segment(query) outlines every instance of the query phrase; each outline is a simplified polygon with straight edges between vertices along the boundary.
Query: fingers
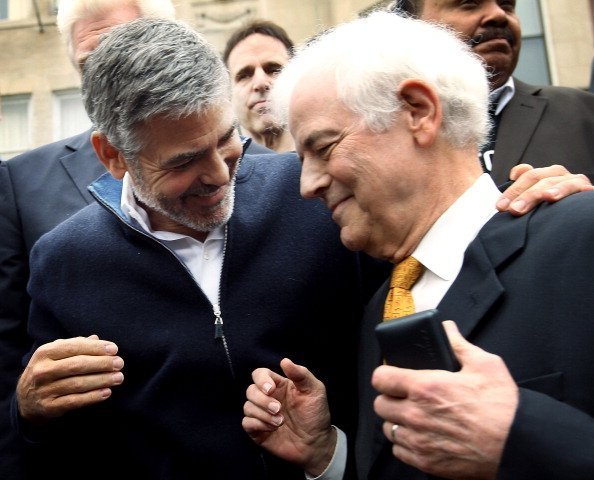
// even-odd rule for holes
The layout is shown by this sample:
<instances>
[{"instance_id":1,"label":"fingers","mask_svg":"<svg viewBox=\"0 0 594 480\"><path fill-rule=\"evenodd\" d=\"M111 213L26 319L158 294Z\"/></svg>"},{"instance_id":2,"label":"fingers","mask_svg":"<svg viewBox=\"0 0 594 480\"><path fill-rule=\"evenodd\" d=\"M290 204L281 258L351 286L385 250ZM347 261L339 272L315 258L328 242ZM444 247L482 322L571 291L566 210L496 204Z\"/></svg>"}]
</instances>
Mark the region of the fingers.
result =
<instances>
[{"instance_id":1,"label":"fingers","mask_svg":"<svg viewBox=\"0 0 594 480\"><path fill-rule=\"evenodd\" d=\"M66 339L59 339L41 346L35 351L32 358L39 359L45 359L58 360L78 355L91 355L96 356L115 355L118 350L117 345L112 342L102 340L98 340L98 336L94 335L86 338L82 337L78 337Z\"/></svg>"},{"instance_id":2,"label":"fingers","mask_svg":"<svg viewBox=\"0 0 594 480\"><path fill-rule=\"evenodd\" d=\"M122 358L116 355L118 348L114 343L100 340L78 337L69 339L61 339L42 345L34 352L28 365L28 374L33 376L35 385L43 385L64 378L102 372L119 372L123 367L124 363Z\"/></svg>"},{"instance_id":3,"label":"fingers","mask_svg":"<svg viewBox=\"0 0 594 480\"><path fill-rule=\"evenodd\" d=\"M115 355L118 349L114 343L100 340L92 336L87 338L81 337L57 340L41 346L35 351L17 384L17 398L21 415L26 419L38 422L61 416L66 412L83 406L102 401L111 396L111 388L121 384L124 379L122 371L124 364L123 358Z\"/></svg>"},{"instance_id":4,"label":"fingers","mask_svg":"<svg viewBox=\"0 0 594 480\"><path fill-rule=\"evenodd\" d=\"M387 422L387 421L383 423L382 429L384 434L388 440L394 444L402 443L402 437L405 433L404 430L403 425L392 423L394 422Z\"/></svg>"},{"instance_id":5,"label":"fingers","mask_svg":"<svg viewBox=\"0 0 594 480\"><path fill-rule=\"evenodd\" d=\"M325 387L306 367L296 364L289 359L284 357L280 364L285 376L280 375L267 368L257 368L252 374L253 383L246 390L246 401L244 405L244 414L246 418L244 428L249 428L248 433L260 433L264 431L273 431L285 422L285 417L280 413L282 406L288 399L303 395L307 397L313 393L312 398L324 398Z\"/></svg>"},{"instance_id":6,"label":"fingers","mask_svg":"<svg viewBox=\"0 0 594 480\"><path fill-rule=\"evenodd\" d=\"M307 393L315 389L324 389L323 383L316 378L306 367L296 364L286 357L280 361L281 368L286 377L284 377L267 368L259 368L253 371L252 376L253 382L267 395L273 395L276 390L280 387L284 387L290 381L300 393Z\"/></svg>"},{"instance_id":7,"label":"fingers","mask_svg":"<svg viewBox=\"0 0 594 480\"><path fill-rule=\"evenodd\" d=\"M544 201L553 202L577 192L594 188L586 175L570 173L564 166L556 165L535 169L528 165L522 164L513 168L509 176L516 181L503 193L496 205L499 211L507 211L517 216L524 214L531 210Z\"/></svg>"},{"instance_id":8,"label":"fingers","mask_svg":"<svg viewBox=\"0 0 594 480\"><path fill-rule=\"evenodd\" d=\"M112 395L112 388L123 383L124 377L121 372L106 374L95 374L62 379L51 384L51 386L38 388L34 394L19 398L19 409L23 417L33 421L42 421L63 416L66 412L103 401Z\"/></svg>"},{"instance_id":9,"label":"fingers","mask_svg":"<svg viewBox=\"0 0 594 480\"><path fill-rule=\"evenodd\" d=\"M246 391L246 401L243 408L244 417L242 420L242 426L245 432L254 440L259 443L263 441L267 435L277 430L284 422L284 416L280 414L281 404L279 400L275 399L272 395L276 394L281 397L283 389L277 390L277 384L284 381L281 376L266 368L257 368L252 374L253 384L249 385Z\"/></svg>"},{"instance_id":10,"label":"fingers","mask_svg":"<svg viewBox=\"0 0 594 480\"><path fill-rule=\"evenodd\" d=\"M273 431L284 423L284 416L280 414L282 396L284 389L279 387L286 384L287 380L282 377L271 370L266 368L258 368L253 371L252 376L253 384L249 385L246 391L246 401L243 408L244 418L242 424L246 432L253 437L264 432L269 432ZM281 397L277 400L274 395Z\"/></svg>"},{"instance_id":11,"label":"fingers","mask_svg":"<svg viewBox=\"0 0 594 480\"><path fill-rule=\"evenodd\" d=\"M510 172L509 179L512 180L516 180L524 173L534 168L532 165L528 164L520 164L513 166Z\"/></svg>"},{"instance_id":12,"label":"fingers","mask_svg":"<svg viewBox=\"0 0 594 480\"><path fill-rule=\"evenodd\" d=\"M255 440L259 438L262 434L275 432L274 431L278 428L251 415L245 412L245 407L244 410L244 416L242 420L242 427L249 436Z\"/></svg>"},{"instance_id":13,"label":"fingers","mask_svg":"<svg viewBox=\"0 0 594 480\"><path fill-rule=\"evenodd\" d=\"M280 412L281 406L280 402L265 393L255 384L251 384L246 391L246 396L247 400L244 404L243 412L245 416L257 420L261 425L265 425L269 428L273 429L283 424L284 418Z\"/></svg>"},{"instance_id":14,"label":"fingers","mask_svg":"<svg viewBox=\"0 0 594 480\"><path fill-rule=\"evenodd\" d=\"M387 365L381 365L374 370L371 380L372 385L380 394L388 396L395 400L400 400L409 397L412 388L418 385L427 384L434 381L439 382L446 376L456 373L443 370L423 370L405 369ZM464 368L464 363L478 354L486 355L486 352L465 340L458 330L456 324L451 320L442 322L452 349L462 368Z\"/></svg>"},{"instance_id":15,"label":"fingers","mask_svg":"<svg viewBox=\"0 0 594 480\"><path fill-rule=\"evenodd\" d=\"M277 374L271 370L267 368L256 368L252 373L252 378L254 385L258 387L265 395L272 395L277 388L277 384L279 384L284 381L283 377Z\"/></svg>"},{"instance_id":16,"label":"fingers","mask_svg":"<svg viewBox=\"0 0 594 480\"><path fill-rule=\"evenodd\" d=\"M442 322L445 331L451 346L457 356L459 353L462 357L469 349L476 348L463 337L459 331L455 322L451 320L447 320Z\"/></svg>"},{"instance_id":17,"label":"fingers","mask_svg":"<svg viewBox=\"0 0 594 480\"><path fill-rule=\"evenodd\" d=\"M286 357L281 362L281 368L288 379L292 381L299 392L306 393L324 388L323 383L316 378L306 367L296 364Z\"/></svg>"},{"instance_id":18,"label":"fingers","mask_svg":"<svg viewBox=\"0 0 594 480\"><path fill-rule=\"evenodd\" d=\"M381 365L374 370L371 380L372 386L380 393L396 398L405 398L407 394L406 386L409 376L409 372L414 372L414 371L392 366L385 365Z\"/></svg>"}]
</instances>

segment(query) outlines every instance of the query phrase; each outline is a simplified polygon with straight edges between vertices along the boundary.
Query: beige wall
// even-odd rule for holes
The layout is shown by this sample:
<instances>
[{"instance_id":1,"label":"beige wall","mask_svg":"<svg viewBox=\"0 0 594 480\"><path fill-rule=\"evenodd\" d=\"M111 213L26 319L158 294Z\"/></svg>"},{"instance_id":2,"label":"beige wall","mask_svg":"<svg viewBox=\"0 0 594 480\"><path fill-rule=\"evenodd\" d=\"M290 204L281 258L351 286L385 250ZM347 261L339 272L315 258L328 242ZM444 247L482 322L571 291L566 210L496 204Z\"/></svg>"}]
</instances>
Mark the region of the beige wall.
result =
<instances>
[{"instance_id":1,"label":"beige wall","mask_svg":"<svg viewBox=\"0 0 594 480\"><path fill-rule=\"evenodd\" d=\"M63 44L55 26L46 26L43 33L40 32L37 23L21 22L19 28L4 30L0 28L0 65L2 65L2 73L0 79L0 93L4 96L31 93L31 139L32 147L53 141L53 91L72 88L79 86L79 77L69 62Z\"/></svg>"},{"instance_id":2,"label":"beige wall","mask_svg":"<svg viewBox=\"0 0 594 480\"><path fill-rule=\"evenodd\" d=\"M591 7L589 0L541 0L541 4L544 22L544 26L553 84L581 88L588 87L590 80L591 63L594 56L593 23Z\"/></svg>"},{"instance_id":3,"label":"beige wall","mask_svg":"<svg viewBox=\"0 0 594 480\"><path fill-rule=\"evenodd\" d=\"M0 78L0 91L2 95L32 93L31 148L54 140L53 125L53 91L79 87L79 78L67 58L65 49L55 25L55 17L51 14L54 2L50 0L37 0L40 9L43 32L41 30L32 7L33 2L18 0L19 13L26 18L16 21L0 22L0 64L2 71ZM294 41L300 42L323 29L336 23L353 18L361 11L381 2L369 0L186 0L175 0L179 17L201 30L221 52L229 32L251 17L267 17L284 26ZM544 26L548 41L547 47L551 63L553 84L582 88L588 86L590 75L590 63L594 54L594 44L592 28L592 17L589 0L540 0L544 18Z\"/></svg>"}]
</instances>

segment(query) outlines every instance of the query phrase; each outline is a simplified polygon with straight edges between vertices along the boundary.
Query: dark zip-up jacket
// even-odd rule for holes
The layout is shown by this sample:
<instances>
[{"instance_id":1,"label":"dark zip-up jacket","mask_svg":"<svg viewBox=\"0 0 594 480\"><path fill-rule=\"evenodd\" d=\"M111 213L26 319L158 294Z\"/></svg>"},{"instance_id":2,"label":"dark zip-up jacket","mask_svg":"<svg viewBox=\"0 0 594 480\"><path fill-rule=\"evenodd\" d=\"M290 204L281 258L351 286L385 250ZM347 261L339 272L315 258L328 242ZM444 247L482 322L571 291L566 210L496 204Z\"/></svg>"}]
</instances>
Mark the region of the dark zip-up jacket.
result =
<instances>
[{"instance_id":1,"label":"dark zip-up jacket","mask_svg":"<svg viewBox=\"0 0 594 480\"><path fill-rule=\"evenodd\" d=\"M285 355L309 368L328 386L333 422L349 433L355 420L355 332L367 294L384 279L389 267L344 249L339 240L339 231L321 202L303 200L298 194L300 165L295 154L244 156L237 176L235 209L227 227L227 241L220 288L222 335L215 335L215 315L211 304L180 260L168 248L127 220L120 210L121 182L106 174L89 187L97 201L42 237L32 251L29 291L32 299L29 328L35 347L55 339L96 334L117 344L124 362L125 383L113 389L112 397L98 405L72 412L41 430L25 432L33 442L33 477L53 478L208 479L303 479L303 471L268 457L250 440L241 427L246 388L251 382L251 371L258 366L279 370L278 363Z\"/></svg>"}]
</instances>

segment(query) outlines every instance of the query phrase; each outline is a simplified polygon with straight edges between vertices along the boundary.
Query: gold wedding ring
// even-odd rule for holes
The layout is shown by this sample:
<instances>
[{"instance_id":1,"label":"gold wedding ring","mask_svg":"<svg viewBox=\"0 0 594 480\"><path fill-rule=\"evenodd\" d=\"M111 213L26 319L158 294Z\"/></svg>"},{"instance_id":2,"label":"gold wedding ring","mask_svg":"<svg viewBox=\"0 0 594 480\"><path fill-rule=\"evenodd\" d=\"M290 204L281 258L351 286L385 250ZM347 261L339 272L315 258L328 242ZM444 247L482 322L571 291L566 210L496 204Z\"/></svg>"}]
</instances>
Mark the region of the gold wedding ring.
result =
<instances>
[{"instance_id":1,"label":"gold wedding ring","mask_svg":"<svg viewBox=\"0 0 594 480\"><path fill-rule=\"evenodd\" d=\"M396 441L396 432L399 427L399 425L397 424L393 424L391 428L391 437L393 442L395 443Z\"/></svg>"}]
</instances>

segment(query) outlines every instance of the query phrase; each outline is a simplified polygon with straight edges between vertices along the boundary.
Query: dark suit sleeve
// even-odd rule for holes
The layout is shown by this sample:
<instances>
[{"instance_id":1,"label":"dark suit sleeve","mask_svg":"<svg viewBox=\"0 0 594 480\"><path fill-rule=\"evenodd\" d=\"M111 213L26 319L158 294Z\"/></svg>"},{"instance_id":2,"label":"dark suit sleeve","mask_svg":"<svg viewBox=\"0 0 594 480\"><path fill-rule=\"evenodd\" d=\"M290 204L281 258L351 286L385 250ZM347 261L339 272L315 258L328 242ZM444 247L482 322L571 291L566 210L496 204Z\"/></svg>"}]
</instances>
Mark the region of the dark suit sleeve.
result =
<instances>
[{"instance_id":1,"label":"dark suit sleeve","mask_svg":"<svg viewBox=\"0 0 594 480\"><path fill-rule=\"evenodd\" d=\"M0 374L0 392L3 400L7 391L12 392L16 377L22 371L21 357L29 349L23 338L26 334L26 320L28 313L29 298L26 292L26 284L28 276L28 257L21 231L18 213L14 198L8 169L5 163L0 168L0 233L0 299L0 350L2 354L2 374Z\"/></svg>"},{"instance_id":2,"label":"dark suit sleeve","mask_svg":"<svg viewBox=\"0 0 594 480\"><path fill-rule=\"evenodd\" d=\"M591 479L594 472L594 419L583 412L544 394L526 389L520 389L520 403L506 445L497 479L529 479L550 480Z\"/></svg>"},{"instance_id":3,"label":"dark suit sleeve","mask_svg":"<svg viewBox=\"0 0 594 480\"><path fill-rule=\"evenodd\" d=\"M28 276L28 263L26 250L22 236L18 214L14 199L12 185L7 164L3 162L0 166L0 357L0 459L0 477L5 478L4 474L8 472L14 475L16 464L12 465L18 446L15 442L15 434L11 428L8 414L11 397L22 369L21 358L29 349L26 332L29 299L25 289Z\"/></svg>"}]
</instances>

